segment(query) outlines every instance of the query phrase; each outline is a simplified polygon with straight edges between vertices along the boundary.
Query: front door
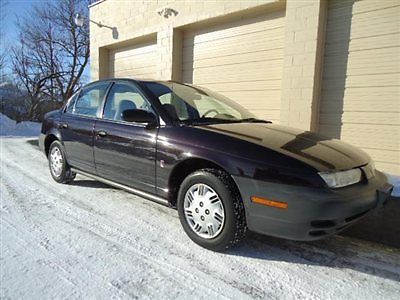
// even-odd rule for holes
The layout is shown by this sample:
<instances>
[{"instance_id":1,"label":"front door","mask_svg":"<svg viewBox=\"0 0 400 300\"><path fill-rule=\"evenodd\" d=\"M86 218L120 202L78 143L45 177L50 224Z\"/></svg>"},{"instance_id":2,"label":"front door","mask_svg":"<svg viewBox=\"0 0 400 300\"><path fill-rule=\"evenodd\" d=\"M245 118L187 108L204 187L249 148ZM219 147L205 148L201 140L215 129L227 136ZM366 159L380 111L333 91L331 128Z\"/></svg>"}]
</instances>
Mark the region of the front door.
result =
<instances>
[{"instance_id":1,"label":"front door","mask_svg":"<svg viewBox=\"0 0 400 300\"><path fill-rule=\"evenodd\" d=\"M73 99L62 116L61 129L61 134L66 153L68 163L75 168L94 174L96 174L93 155L94 133L95 120L98 116L98 112L100 109L109 83L105 82L90 85L81 91L81 93Z\"/></svg>"},{"instance_id":2,"label":"front door","mask_svg":"<svg viewBox=\"0 0 400 300\"><path fill-rule=\"evenodd\" d=\"M139 189L146 192L155 193L155 164L157 128L153 129L148 129L144 124L124 122L121 118L122 111L129 109L140 109L154 112L151 107L148 101L139 90L134 83L128 82L116 82L112 87L107 98L102 118L96 121L95 128L95 141L94 154L97 173L102 177L127 186Z\"/></svg>"}]
</instances>

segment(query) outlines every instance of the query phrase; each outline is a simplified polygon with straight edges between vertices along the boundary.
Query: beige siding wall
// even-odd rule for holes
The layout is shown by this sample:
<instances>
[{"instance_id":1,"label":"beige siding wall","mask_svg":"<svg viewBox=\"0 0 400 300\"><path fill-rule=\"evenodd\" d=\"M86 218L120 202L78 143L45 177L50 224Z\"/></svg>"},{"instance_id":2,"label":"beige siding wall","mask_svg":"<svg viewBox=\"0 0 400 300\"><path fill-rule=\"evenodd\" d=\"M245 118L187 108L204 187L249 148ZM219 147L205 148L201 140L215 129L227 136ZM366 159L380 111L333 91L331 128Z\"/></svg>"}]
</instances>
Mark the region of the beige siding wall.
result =
<instances>
[{"instance_id":1,"label":"beige siding wall","mask_svg":"<svg viewBox=\"0 0 400 300\"><path fill-rule=\"evenodd\" d=\"M183 81L207 87L236 101L260 117L279 122L280 110L280 94L283 58L284 22L284 10L279 10L212 26L207 26L194 30L184 31L183 40L183 58L182 77Z\"/></svg>"},{"instance_id":2,"label":"beige siding wall","mask_svg":"<svg viewBox=\"0 0 400 300\"><path fill-rule=\"evenodd\" d=\"M396 174L400 174L400 2L391 0L379 1L369 0L359 1L329 0L322 95L320 103L320 122L319 131L327 136L339 138L362 148L372 156L378 168Z\"/></svg>"}]
</instances>

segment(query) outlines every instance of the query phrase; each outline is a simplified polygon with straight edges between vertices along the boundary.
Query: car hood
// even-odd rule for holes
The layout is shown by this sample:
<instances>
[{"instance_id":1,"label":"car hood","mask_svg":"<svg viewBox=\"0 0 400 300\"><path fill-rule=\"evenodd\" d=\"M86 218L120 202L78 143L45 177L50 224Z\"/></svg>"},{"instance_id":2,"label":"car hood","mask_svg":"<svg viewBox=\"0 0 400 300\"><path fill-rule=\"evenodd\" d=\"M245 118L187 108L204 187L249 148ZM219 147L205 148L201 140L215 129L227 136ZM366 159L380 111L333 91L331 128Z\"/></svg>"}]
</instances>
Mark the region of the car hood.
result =
<instances>
[{"instance_id":1,"label":"car hood","mask_svg":"<svg viewBox=\"0 0 400 300\"><path fill-rule=\"evenodd\" d=\"M313 167L319 171L330 171L347 170L367 164L370 160L369 156L363 151L344 142L307 131L273 124L257 123L226 123L224 124L218 124L198 126L203 129L212 131L261 146L299 160Z\"/></svg>"}]
</instances>

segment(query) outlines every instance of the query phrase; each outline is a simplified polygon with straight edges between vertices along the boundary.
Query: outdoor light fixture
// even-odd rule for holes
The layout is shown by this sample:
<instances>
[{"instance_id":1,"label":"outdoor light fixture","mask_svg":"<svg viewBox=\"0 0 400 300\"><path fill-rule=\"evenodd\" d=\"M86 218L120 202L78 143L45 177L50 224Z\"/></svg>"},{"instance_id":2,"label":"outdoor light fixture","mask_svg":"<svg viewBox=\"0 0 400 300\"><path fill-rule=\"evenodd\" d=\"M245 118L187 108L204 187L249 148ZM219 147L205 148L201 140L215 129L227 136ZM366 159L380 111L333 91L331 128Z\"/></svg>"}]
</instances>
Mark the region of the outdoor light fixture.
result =
<instances>
[{"instance_id":1,"label":"outdoor light fixture","mask_svg":"<svg viewBox=\"0 0 400 300\"><path fill-rule=\"evenodd\" d=\"M86 19L88 19L88 21L93 23L97 25L97 26L101 28L104 27L112 30L112 35L114 39L118 39L119 34L117 28L115 27L110 26L102 24L102 23L91 20L85 17L78 13L77 13L74 18L74 22L76 26L81 27L83 26Z\"/></svg>"},{"instance_id":2,"label":"outdoor light fixture","mask_svg":"<svg viewBox=\"0 0 400 300\"><path fill-rule=\"evenodd\" d=\"M168 19L168 18L172 16L176 16L178 15L178 11L175 10L171 8L166 7L164 8L163 8L157 11L157 13L158 15Z\"/></svg>"},{"instance_id":3,"label":"outdoor light fixture","mask_svg":"<svg viewBox=\"0 0 400 300\"><path fill-rule=\"evenodd\" d=\"M85 19L81 14L77 13L75 16L74 21L75 25L79 27L82 27L84 25L84 21Z\"/></svg>"}]
</instances>

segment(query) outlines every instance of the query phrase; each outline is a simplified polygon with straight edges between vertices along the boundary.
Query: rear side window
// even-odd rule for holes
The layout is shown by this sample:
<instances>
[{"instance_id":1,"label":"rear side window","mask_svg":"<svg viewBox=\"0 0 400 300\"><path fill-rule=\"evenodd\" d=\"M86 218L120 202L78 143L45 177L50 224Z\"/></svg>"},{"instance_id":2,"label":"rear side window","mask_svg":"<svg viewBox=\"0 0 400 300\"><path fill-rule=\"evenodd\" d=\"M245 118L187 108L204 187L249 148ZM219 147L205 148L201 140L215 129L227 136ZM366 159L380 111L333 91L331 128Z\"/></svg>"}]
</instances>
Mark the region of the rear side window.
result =
<instances>
[{"instance_id":1,"label":"rear side window","mask_svg":"<svg viewBox=\"0 0 400 300\"><path fill-rule=\"evenodd\" d=\"M83 89L78 98L75 104L73 112L75 114L95 117L99 108L101 105L105 94L110 83L104 82L106 83L100 83Z\"/></svg>"}]
</instances>

